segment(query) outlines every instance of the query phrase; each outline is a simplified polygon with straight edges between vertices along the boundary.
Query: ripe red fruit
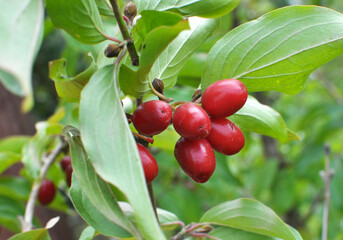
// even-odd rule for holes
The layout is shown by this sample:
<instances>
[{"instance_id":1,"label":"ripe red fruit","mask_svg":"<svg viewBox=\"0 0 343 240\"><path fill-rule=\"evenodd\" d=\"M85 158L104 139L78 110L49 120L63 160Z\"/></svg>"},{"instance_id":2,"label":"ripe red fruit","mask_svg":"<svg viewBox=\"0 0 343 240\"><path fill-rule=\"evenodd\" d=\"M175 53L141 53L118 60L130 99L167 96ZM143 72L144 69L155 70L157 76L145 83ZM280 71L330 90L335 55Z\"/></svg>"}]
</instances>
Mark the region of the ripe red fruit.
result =
<instances>
[{"instance_id":1,"label":"ripe red fruit","mask_svg":"<svg viewBox=\"0 0 343 240\"><path fill-rule=\"evenodd\" d=\"M158 174L158 166L156 161L152 154L148 151L149 150L140 144L137 144L137 146L141 160L147 184L151 183L153 180Z\"/></svg>"},{"instance_id":2,"label":"ripe red fruit","mask_svg":"<svg viewBox=\"0 0 343 240\"><path fill-rule=\"evenodd\" d=\"M221 153L228 155L232 155L237 153L243 148L245 143L245 139L243 134L239 127L229 120L225 118L220 118L216 119L211 119L212 125L212 130L206 138L213 148L215 150Z\"/></svg>"},{"instance_id":3,"label":"ripe red fruit","mask_svg":"<svg viewBox=\"0 0 343 240\"><path fill-rule=\"evenodd\" d=\"M38 199L41 205L46 205L52 202L54 198L56 193L56 189L54 184L52 181L45 179L42 183L39 189L38 195Z\"/></svg>"},{"instance_id":4,"label":"ripe red fruit","mask_svg":"<svg viewBox=\"0 0 343 240\"><path fill-rule=\"evenodd\" d=\"M202 98L202 106L211 117L220 118L227 117L235 113L242 108L245 103L247 99L248 94L247 90L245 86L241 81L234 79L225 79L216 82L207 87L203 93Z\"/></svg>"},{"instance_id":5,"label":"ripe red fruit","mask_svg":"<svg viewBox=\"0 0 343 240\"><path fill-rule=\"evenodd\" d=\"M180 106L174 111L173 118L173 125L176 131L183 137L187 139L194 140L204 138L210 133L211 129L211 123L210 119L208 115L202 108L197 105L193 103L185 103Z\"/></svg>"},{"instance_id":6,"label":"ripe red fruit","mask_svg":"<svg viewBox=\"0 0 343 240\"><path fill-rule=\"evenodd\" d=\"M215 169L216 163L214 151L209 143L206 139L201 139L193 141L185 139L186 138L181 137L175 145L174 154L179 164L185 173L189 176L195 181L199 183L203 183L207 181L213 173Z\"/></svg>"},{"instance_id":7,"label":"ripe red fruit","mask_svg":"<svg viewBox=\"0 0 343 240\"><path fill-rule=\"evenodd\" d=\"M66 171L67 168L70 164L71 166L71 157L69 156L64 156L61 161L60 164L63 170Z\"/></svg>"},{"instance_id":8,"label":"ripe red fruit","mask_svg":"<svg viewBox=\"0 0 343 240\"><path fill-rule=\"evenodd\" d=\"M151 136L155 135L160 133L166 129L170 123L172 116L172 112L171 108L168 103L160 100L153 100L144 103L137 107L132 117L132 121L135 127L140 133Z\"/></svg>"},{"instance_id":9,"label":"ripe red fruit","mask_svg":"<svg viewBox=\"0 0 343 240\"><path fill-rule=\"evenodd\" d=\"M69 164L65 170L66 176L66 180L69 187L71 186L72 178L73 169L71 163L70 166Z\"/></svg>"}]
</instances>

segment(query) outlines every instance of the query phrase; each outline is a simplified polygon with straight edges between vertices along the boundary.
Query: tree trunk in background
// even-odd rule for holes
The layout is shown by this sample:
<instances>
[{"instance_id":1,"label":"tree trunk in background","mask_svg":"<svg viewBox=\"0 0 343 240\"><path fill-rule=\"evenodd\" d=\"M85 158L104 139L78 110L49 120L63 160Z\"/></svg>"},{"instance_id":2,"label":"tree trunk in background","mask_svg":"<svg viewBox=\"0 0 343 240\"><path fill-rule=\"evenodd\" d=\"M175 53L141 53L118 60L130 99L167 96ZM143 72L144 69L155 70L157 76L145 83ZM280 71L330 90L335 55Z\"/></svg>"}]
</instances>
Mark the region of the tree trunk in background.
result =
<instances>
[{"instance_id":1,"label":"tree trunk in background","mask_svg":"<svg viewBox=\"0 0 343 240\"><path fill-rule=\"evenodd\" d=\"M0 82L0 139L6 137L13 135L32 135L35 133L35 129L34 124L35 124L34 117L30 114L25 114L21 113L21 105L22 99L14 95L5 89L3 85ZM37 207L36 210L36 215L43 227L49 219L50 219L56 216L62 217L55 227L51 230L49 232L53 240L70 240L77 239L72 236L73 230L68 226L67 221L68 216L59 212L43 208L44 207ZM2 174L7 175L18 175L21 168L22 168L22 164L20 163L11 167ZM5 240L9 238L13 234L5 229L1 226L0 240Z\"/></svg>"}]
</instances>

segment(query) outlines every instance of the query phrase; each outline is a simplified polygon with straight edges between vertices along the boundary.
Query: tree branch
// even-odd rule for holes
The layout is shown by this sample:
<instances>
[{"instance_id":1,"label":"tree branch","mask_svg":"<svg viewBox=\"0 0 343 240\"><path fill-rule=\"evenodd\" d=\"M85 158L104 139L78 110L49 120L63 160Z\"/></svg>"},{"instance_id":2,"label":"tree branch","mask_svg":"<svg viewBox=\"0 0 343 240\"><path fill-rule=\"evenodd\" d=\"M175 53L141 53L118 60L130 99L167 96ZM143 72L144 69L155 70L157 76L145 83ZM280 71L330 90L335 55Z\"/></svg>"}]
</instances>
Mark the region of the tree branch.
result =
<instances>
[{"instance_id":1,"label":"tree branch","mask_svg":"<svg viewBox=\"0 0 343 240\"><path fill-rule=\"evenodd\" d=\"M66 142L62 140L56 145L56 146L51 153L47 156L43 157L43 161L42 166L41 166L39 175L34 181L26 207L25 212L24 218L22 220L21 218L22 226L22 232L30 231L32 228L32 221L34 213L35 205L40 186L41 186L42 182L44 179L49 168L56 158L62 151L65 146L66 146Z\"/></svg>"},{"instance_id":2,"label":"tree branch","mask_svg":"<svg viewBox=\"0 0 343 240\"><path fill-rule=\"evenodd\" d=\"M123 18L121 13L120 12L119 6L117 0L110 0L111 6L112 4L112 9L114 13L114 15L116 19L120 30L123 37L126 42L128 51L130 56L132 65L137 66L139 65L139 57L136 50L133 40L131 37L129 32L125 21Z\"/></svg>"}]
</instances>

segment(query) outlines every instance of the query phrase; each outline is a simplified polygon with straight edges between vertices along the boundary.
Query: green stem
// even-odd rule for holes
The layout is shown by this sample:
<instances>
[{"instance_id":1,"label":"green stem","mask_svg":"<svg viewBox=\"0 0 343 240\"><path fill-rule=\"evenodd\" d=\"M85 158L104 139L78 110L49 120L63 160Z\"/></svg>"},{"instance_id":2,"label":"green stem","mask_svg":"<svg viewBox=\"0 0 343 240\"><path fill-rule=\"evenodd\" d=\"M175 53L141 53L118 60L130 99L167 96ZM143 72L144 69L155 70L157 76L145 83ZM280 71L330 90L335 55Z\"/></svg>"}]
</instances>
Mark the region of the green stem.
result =
<instances>
[{"instance_id":1,"label":"green stem","mask_svg":"<svg viewBox=\"0 0 343 240\"><path fill-rule=\"evenodd\" d=\"M130 56L132 65L137 66L139 65L139 57L136 50L133 40L129 32L125 21L123 18L121 13L120 12L119 6L117 0L110 0L111 6L112 4L112 9L122 35L127 44L127 48Z\"/></svg>"},{"instance_id":2,"label":"green stem","mask_svg":"<svg viewBox=\"0 0 343 240\"><path fill-rule=\"evenodd\" d=\"M159 222L159 218L158 217L156 204L154 196L152 183L150 183L146 186L148 186L148 189L151 202L154 209L155 214L158 222Z\"/></svg>"}]
</instances>

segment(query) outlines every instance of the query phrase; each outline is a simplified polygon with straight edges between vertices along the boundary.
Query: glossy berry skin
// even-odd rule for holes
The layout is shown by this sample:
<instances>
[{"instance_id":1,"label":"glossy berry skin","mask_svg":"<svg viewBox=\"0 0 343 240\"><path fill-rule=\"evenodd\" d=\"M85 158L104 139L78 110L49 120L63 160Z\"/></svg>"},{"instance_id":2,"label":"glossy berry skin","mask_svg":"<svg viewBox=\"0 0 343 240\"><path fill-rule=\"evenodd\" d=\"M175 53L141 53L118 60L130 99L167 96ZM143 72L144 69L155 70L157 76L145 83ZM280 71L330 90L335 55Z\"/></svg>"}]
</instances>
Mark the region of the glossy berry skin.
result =
<instances>
[{"instance_id":1,"label":"glossy berry skin","mask_svg":"<svg viewBox=\"0 0 343 240\"><path fill-rule=\"evenodd\" d=\"M153 100L144 103L137 107L132 116L132 121L135 127L138 131L140 133L150 136L158 134L165 130L171 122L172 114L172 110L168 103L160 100Z\"/></svg>"},{"instance_id":2,"label":"glossy berry skin","mask_svg":"<svg viewBox=\"0 0 343 240\"><path fill-rule=\"evenodd\" d=\"M245 141L244 135L237 125L236 125L231 121L225 118L220 118L216 119L211 119L212 125L212 130L208 137L206 138L213 148L215 150L226 155L232 155L237 153L244 147Z\"/></svg>"},{"instance_id":3,"label":"glossy berry skin","mask_svg":"<svg viewBox=\"0 0 343 240\"><path fill-rule=\"evenodd\" d=\"M56 193L56 189L54 183L51 181L46 179L44 180L43 180L42 184L39 189L38 195L38 199L41 205L46 205L52 202L54 198Z\"/></svg>"},{"instance_id":4,"label":"glossy berry skin","mask_svg":"<svg viewBox=\"0 0 343 240\"><path fill-rule=\"evenodd\" d=\"M202 108L197 105L193 103L185 103L180 106L174 111L173 118L173 125L175 130L183 137L187 139L194 140L204 138L210 133L211 129L211 122L209 117L207 113Z\"/></svg>"},{"instance_id":5,"label":"glossy berry skin","mask_svg":"<svg viewBox=\"0 0 343 240\"><path fill-rule=\"evenodd\" d=\"M70 164L71 166L71 157L69 156L64 156L61 161L60 164L63 170L66 171L67 168Z\"/></svg>"},{"instance_id":6,"label":"glossy berry skin","mask_svg":"<svg viewBox=\"0 0 343 240\"><path fill-rule=\"evenodd\" d=\"M70 166L69 164L65 170L66 176L66 180L69 187L71 186L72 178L73 169L71 163Z\"/></svg>"},{"instance_id":7,"label":"glossy berry skin","mask_svg":"<svg viewBox=\"0 0 343 240\"><path fill-rule=\"evenodd\" d=\"M174 155L184 172L189 176L195 181L199 183L203 183L209 180L215 169L216 165L215 155L213 150L209 142L205 139L193 140L195 141L184 139L186 138L181 137L176 144L174 151Z\"/></svg>"},{"instance_id":8,"label":"glossy berry skin","mask_svg":"<svg viewBox=\"0 0 343 240\"><path fill-rule=\"evenodd\" d=\"M145 176L146 182L148 184L152 182L154 178L158 175L158 167L157 163L155 159L149 151L149 150L140 144L137 144L137 146L141 160Z\"/></svg>"},{"instance_id":9,"label":"glossy berry skin","mask_svg":"<svg viewBox=\"0 0 343 240\"><path fill-rule=\"evenodd\" d=\"M227 117L232 115L242 108L246 101L248 96L247 90L245 86L241 81L234 79L224 79L216 82L207 87L203 93L202 98L202 106L211 117L218 118L222 118Z\"/></svg>"}]
</instances>

